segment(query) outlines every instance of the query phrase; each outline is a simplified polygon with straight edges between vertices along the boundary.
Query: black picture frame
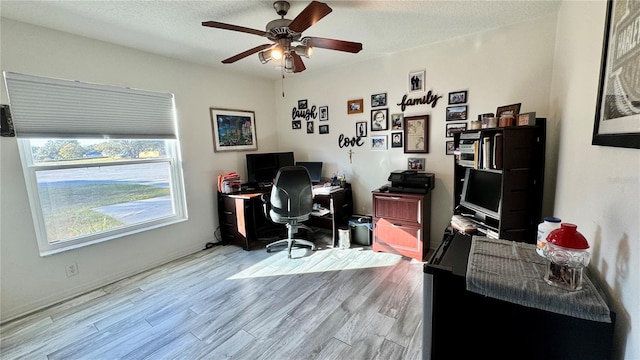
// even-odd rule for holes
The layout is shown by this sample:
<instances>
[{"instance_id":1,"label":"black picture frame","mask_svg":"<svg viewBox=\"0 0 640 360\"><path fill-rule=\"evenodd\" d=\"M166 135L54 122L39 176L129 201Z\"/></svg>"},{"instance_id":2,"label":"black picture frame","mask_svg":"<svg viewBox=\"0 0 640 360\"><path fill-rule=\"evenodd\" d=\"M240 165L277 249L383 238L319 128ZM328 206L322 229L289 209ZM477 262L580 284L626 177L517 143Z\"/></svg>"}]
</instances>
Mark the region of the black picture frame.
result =
<instances>
[{"instance_id":1,"label":"black picture frame","mask_svg":"<svg viewBox=\"0 0 640 360\"><path fill-rule=\"evenodd\" d=\"M307 134L313 134L314 132L314 122L312 121L307 121L306 124L306 130Z\"/></svg>"},{"instance_id":2,"label":"black picture frame","mask_svg":"<svg viewBox=\"0 0 640 360\"><path fill-rule=\"evenodd\" d=\"M329 125L319 125L318 128L319 134L329 134Z\"/></svg>"},{"instance_id":3,"label":"black picture frame","mask_svg":"<svg viewBox=\"0 0 640 360\"><path fill-rule=\"evenodd\" d=\"M404 147L403 143L403 132L392 132L391 135L391 147L394 148L400 148Z\"/></svg>"},{"instance_id":4,"label":"black picture frame","mask_svg":"<svg viewBox=\"0 0 640 360\"><path fill-rule=\"evenodd\" d=\"M365 121L361 121L363 122L356 122L356 136L361 137L367 137L367 122Z\"/></svg>"},{"instance_id":5,"label":"black picture frame","mask_svg":"<svg viewBox=\"0 0 640 360\"><path fill-rule=\"evenodd\" d=\"M455 132L462 132L467 130L467 123L465 122L463 123L447 123L446 126L446 130L445 137L450 138L454 137Z\"/></svg>"},{"instance_id":6,"label":"black picture frame","mask_svg":"<svg viewBox=\"0 0 640 360\"><path fill-rule=\"evenodd\" d=\"M629 113L628 107L624 106L620 108L619 104L640 103L640 97L636 91L624 91L631 86L637 87L637 83L627 81L634 78L624 75L631 73L640 61L640 51L635 50L619 53L614 57L613 55L619 47L617 41L628 41L627 37L618 35L620 31L630 28L632 22L640 16L640 7L625 9L619 9L618 6L626 6L624 1L609 0L607 6L606 17L598 93L592 139L592 145L640 149L640 113ZM615 75L615 81L611 80ZM624 46L620 49L629 48ZM614 81L617 86L612 85Z\"/></svg>"},{"instance_id":7,"label":"black picture frame","mask_svg":"<svg viewBox=\"0 0 640 360\"><path fill-rule=\"evenodd\" d=\"M467 102L467 91L458 91L456 92L451 92L447 95L449 96L448 100L448 104L451 105L459 104L463 104Z\"/></svg>"},{"instance_id":8,"label":"black picture frame","mask_svg":"<svg viewBox=\"0 0 640 360\"><path fill-rule=\"evenodd\" d=\"M329 113L328 106L320 106L319 109L319 120L321 121L325 121L329 120Z\"/></svg>"},{"instance_id":9,"label":"black picture frame","mask_svg":"<svg viewBox=\"0 0 640 360\"><path fill-rule=\"evenodd\" d=\"M375 131L385 131L389 129L388 108L381 109L377 109L371 110L371 124L370 128L372 132Z\"/></svg>"},{"instance_id":10,"label":"black picture frame","mask_svg":"<svg viewBox=\"0 0 640 360\"><path fill-rule=\"evenodd\" d=\"M455 149L455 145L453 140L449 141L446 141L446 152L445 150L446 155L454 155Z\"/></svg>"},{"instance_id":11,"label":"black picture frame","mask_svg":"<svg viewBox=\"0 0 640 360\"><path fill-rule=\"evenodd\" d=\"M467 105L460 105L456 106L446 107L446 121L460 121L467 120L468 109Z\"/></svg>"},{"instance_id":12,"label":"black picture frame","mask_svg":"<svg viewBox=\"0 0 640 360\"><path fill-rule=\"evenodd\" d=\"M307 99L303 100L298 100L298 109L307 109L308 103Z\"/></svg>"},{"instance_id":13,"label":"black picture frame","mask_svg":"<svg viewBox=\"0 0 640 360\"><path fill-rule=\"evenodd\" d=\"M377 93L379 94L375 94L371 95L371 107L379 107L386 106L387 104L387 93Z\"/></svg>"}]
</instances>

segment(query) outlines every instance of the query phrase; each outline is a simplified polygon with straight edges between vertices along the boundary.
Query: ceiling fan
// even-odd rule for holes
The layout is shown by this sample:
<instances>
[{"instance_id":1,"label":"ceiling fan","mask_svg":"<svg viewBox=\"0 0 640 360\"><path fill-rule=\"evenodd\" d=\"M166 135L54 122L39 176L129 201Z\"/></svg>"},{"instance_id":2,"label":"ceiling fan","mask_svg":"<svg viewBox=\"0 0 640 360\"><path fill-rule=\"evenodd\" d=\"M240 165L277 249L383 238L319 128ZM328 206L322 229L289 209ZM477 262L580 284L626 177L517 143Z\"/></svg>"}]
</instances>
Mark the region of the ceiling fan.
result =
<instances>
[{"instance_id":1,"label":"ceiling fan","mask_svg":"<svg viewBox=\"0 0 640 360\"><path fill-rule=\"evenodd\" d=\"M248 56L257 53L260 60L264 65L272 59L277 60L283 59L284 71L298 73L306 69L301 56L310 58L314 47L353 53L357 53L362 50L362 44L348 41L316 37L301 37L303 32L330 13L332 9L325 3L313 1L297 16L292 20L284 18L290 7L289 1L276 1L272 4L276 12L281 18L270 21L266 26L266 31L212 21L201 22L203 26L235 31L266 37L274 43L260 45L223 60L222 63L227 64L235 62Z\"/></svg>"}]
</instances>

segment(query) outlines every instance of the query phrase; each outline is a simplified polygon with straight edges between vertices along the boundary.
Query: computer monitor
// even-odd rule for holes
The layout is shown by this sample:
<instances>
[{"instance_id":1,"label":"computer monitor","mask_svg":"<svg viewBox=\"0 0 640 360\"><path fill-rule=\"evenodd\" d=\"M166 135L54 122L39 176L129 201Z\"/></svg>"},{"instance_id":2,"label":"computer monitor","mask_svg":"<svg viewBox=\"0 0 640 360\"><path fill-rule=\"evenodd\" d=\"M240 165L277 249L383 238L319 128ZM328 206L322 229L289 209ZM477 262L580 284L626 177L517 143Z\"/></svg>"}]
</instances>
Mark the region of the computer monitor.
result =
<instances>
[{"instance_id":1,"label":"computer monitor","mask_svg":"<svg viewBox=\"0 0 640 360\"><path fill-rule=\"evenodd\" d=\"M313 184L317 184L321 183L321 179L323 162L296 162L296 166L301 166L306 167L309 173Z\"/></svg>"},{"instance_id":2,"label":"computer monitor","mask_svg":"<svg viewBox=\"0 0 640 360\"><path fill-rule=\"evenodd\" d=\"M278 171L281 167L294 165L294 156L293 152L283 152L281 153L272 153L250 154L246 154L247 177L247 181L251 183L266 184L272 183L275 178Z\"/></svg>"}]
</instances>

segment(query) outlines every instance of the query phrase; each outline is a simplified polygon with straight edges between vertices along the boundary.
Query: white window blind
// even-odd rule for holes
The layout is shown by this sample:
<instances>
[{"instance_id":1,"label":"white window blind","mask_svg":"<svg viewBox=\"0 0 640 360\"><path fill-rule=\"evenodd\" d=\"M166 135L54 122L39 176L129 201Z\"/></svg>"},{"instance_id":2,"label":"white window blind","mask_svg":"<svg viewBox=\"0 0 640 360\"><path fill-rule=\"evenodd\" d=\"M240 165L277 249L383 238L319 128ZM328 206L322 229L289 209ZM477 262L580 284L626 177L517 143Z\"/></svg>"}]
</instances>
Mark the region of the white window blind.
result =
<instances>
[{"instance_id":1,"label":"white window blind","mask_svg":"<svg viewBox=\"0 0 640 360\"><path fill-rule=\"evenodd\" d=\"M76 138L132 138L177 139L173 106L174 99L173 94L155 92L35 76L4 71L5 82L17 137Z\"/></svg>"}]
</instances>

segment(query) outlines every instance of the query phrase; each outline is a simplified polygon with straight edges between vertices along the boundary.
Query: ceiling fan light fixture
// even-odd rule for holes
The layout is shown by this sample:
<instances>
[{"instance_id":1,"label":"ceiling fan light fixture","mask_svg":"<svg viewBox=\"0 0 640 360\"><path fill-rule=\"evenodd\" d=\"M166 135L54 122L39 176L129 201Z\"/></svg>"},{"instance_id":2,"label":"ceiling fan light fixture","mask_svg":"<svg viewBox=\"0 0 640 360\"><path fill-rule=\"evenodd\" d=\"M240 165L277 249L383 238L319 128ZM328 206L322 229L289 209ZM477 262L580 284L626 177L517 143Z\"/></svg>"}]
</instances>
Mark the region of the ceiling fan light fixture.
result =
<instances>
[{"instance_id":1,"label":"ceiling fan light fixture","mask_svg":"<svg viewBox=\"0 0 640 360\"><path fill-rule=\"evenodd\" d=\"M260 60L262 64L265 64L272 60L271 53L270 55L271 51L270 50L266 50L258 53L259 60Z\"/></svg>"},{"instance_id":2,"label":"ceiling fan light fixture","mask_svg":"<svg viewBox=\"0 0 640 360\"><path fill-rule=\"evenodd\" d=\"M270 52L270 57L273 59L278 60L282 59L283 55L283 51L281 47L279 46L275 46Z\"/></svg>"},{"instance_id":3,"label":"ceiling fan light fixture","mask_svg":"<svg viewBox=\"0 0 640 360\"><path fill-rule=\"evenodd\" d=\"M285 72L289 73L293 73L295 71L293 57L292 55L288 54L284 59L284 68Z\"/></svg>"},{"instance_id":4,"label":"ceiling fan light fixture","mask_svg":"<svg viewBox=\"0 0 640 360\"><path fill-rule=\"evenodd\" d=\"M311 58L313 54L313 48L312 46L304 45L299 45L294 47L295 53L301 56L303 56L307 58Z\"/></svg>"}]
</instances>

